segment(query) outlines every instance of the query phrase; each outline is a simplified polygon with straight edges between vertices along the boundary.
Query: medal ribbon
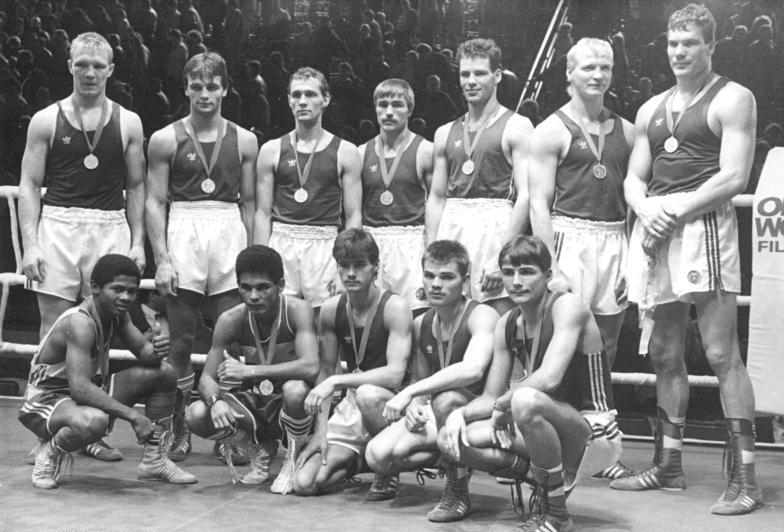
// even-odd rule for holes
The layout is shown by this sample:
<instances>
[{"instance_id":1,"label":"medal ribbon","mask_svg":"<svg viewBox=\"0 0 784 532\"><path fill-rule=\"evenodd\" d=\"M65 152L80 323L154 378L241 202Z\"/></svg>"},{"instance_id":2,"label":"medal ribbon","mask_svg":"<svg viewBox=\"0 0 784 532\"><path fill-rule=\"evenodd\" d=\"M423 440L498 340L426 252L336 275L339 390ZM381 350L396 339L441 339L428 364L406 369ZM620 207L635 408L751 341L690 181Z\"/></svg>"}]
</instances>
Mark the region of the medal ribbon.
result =
<instances>
[{"instance_id":1,"label":"medal ribbon","mask_svg":"<svg viewBox=\"0 0 784 532\"><path fill-rule=\"evenodd\" d=\"M441 370L450 365L454 343L454 338L469 306L469 302L464 299L464 305L457 319L453 323L449 335L447 351L444 354L443 345L443 341L440 336L440 319L437 313L434 320L433 320L439 356L439 360L441 364Z\"/></svg>"},{"instance_id":2,"label":"medal ribbon","mask_svg":"<svg viewBox=\"0 0 784 532\"><path fill-rule=\"evenodd\" d=\"M357 348L355 330L351 305L350 300L347 295L346 304L346 310L348 318L348 323L355 356L356 369L359 369L361 364L364 360L371 327L379 306L384 291L380 291L377 299L372 303L365 318L365 323L358 350Z\"/></svg>"},{"instance_id":3,"label":"medal ribbon","mask_svg":"<svg viewBox=\"0 0 784 532\"><path fill-rule=\"evenodd\" d=\"M602 155L604 147L606 134L605 134L601 118L603 113L600 113L598 121L599 126L598 143L598 148L589 131L585 120L583 116L576 113L573 108L574 115L578 117L577 124L591 151L596 158L598 163L602 163Z\"/></svg>"},{"instance_id":4,"label":"medal ribbon","mask_svg":"<svg viewBox=\"0 0 784 532\"><path fill-rule=\"evenodd\" d=\"M546 300L539 311L539 320L533 340L531 352L528 353L528 357L526 361L526 375L529 376L533 373L536 359L538 352L541 336L542 326L544 321L544 317L550 308L553 300L552 293L548 291ZM523 316L522 321L523 334L524 338L524 344L527 338L525 318Z\"/></svg>"},{"instance_id":5,"label":"medal ribbon","mask_svg":"<svg viewBox=\"0 0 784 532\"><path fill-rule=\"evenodd\" d=\"M396 171L401 160L409 137L408 132L403 134L403 135L401 140L395 149L395 156L391 167L388 171L386 164L386 157L385 157L383 144L381 140L381 136L376 137L376 145L379 161L379 166L383 182L386 190L388 190L395 176Z\"/></svg>"},{"instance_id":6,"label":"medal ribbon","mask_svg":"<svg viewBox=\"0 0 784 532\"><path fill-rule=\"evenodd\" d=\"M208 179L210 179L212 170L213 170L217 162L226 128L226 121L223 120L217 136L214 148L212 152L209 164L207 163L205 155L201 145L196 135L189 122L183 120L183 124L186 131L193 144L198 157L206 173Z\"/></svg>"},{"instance_id":7,"label":"medal ribbon","mask_svg":"<svg viewBox=\"0 0 784 532\"><path fill-rule=\"evenodd\" d=\"M109 350L110 346L106 343L102 322L95 306L94 298L90 297L87 310L95 323L96 331L96 342L98 351L100 372L103 378L108 377L109 363ZM114 333L114 322L110 320L109 343Z\"/></svg>"},{"instance_id":8,"label":"medal ribbon","mask_svg":"<svg viewBox=\"0 0 784 532\"><path fill-rule=\"evenodd\" d=\"M91 142L84 127L81 109L75 100L72 100L74 108L74 113L85 139L90 155L92 155L99 141L104 129L104 124L108 109L108 101L105 100L102 105L100 118L93 137L93 141Z\"/></svg>"},{"instance_id":9,"label":"medal ribbon","mask_svg":"<svg viewBox=\"0 0 784 532\"><path fill-rule=\"evenodd\" d=\"M671 91L665 103L665 112L666 124L671 136L674 136L675 131L679 123L688 109L697 98L699 96L710 87L714 83L707 83L713 79L713 76L711 72L703 82L699 90L694 93L690 96L682 110L679 113L677 119L673 119L672 102L677 89L677 85L671 89Z\"/></svg>"},{"instance_id":10,"label":"medal ribbon","mask_svg":"<svg viewBox=\"0 0 784 532\"><path fill-rule=\"evenodd\" d=\"M469 141L468 125L469 113L465 113L463 120L463 145L467 158L471 159L479 139L489 125L490 120L500 106L497 102L491 109L488 109L483 112L480 118L479 125L476 130L473 142Z\"/></svg>"},{"instance_id":11,"label":"medal ribbon","mask_svg":"<svg viewBox=\"0 0 784 532\"><path fill-rule=\"evenodd\" d=\"M269 365L274 358L278 334L283 315L285 311L284 306L284 302L285 296L281 294L278 314L273 323L269 338L268 347L268 351L265 353L257 324L253 315L249 311L248 315L249 323L256 345L260 361L264 365Z\"/></svg>"},{"instance_id":12,"label":"medal ribbon","mask_svg":"<svg viewBox=\"0 0 784 532\"><path fill-rule=\"evenodd\" d=\"M298 138L295 130L294 133L294 147L296 166L300 188L304 189L304 187L309 177L313 162L313 158L317 150L319 142L323 134L323 128L317 137L313 148L308 157L304 170L300 166L298 152L297 148Z\"/></svg>"}]
</instances>

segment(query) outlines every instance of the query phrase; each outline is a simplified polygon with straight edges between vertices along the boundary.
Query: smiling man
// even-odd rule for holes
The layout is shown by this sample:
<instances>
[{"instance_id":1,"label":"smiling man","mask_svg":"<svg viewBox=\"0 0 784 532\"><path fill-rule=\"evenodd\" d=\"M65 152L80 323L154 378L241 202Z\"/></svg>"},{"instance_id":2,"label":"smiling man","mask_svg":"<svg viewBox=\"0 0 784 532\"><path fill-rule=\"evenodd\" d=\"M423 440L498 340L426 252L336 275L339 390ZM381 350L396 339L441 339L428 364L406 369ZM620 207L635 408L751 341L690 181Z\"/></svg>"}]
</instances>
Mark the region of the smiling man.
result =
<instances>
[{"instance_id":1,"label":"smiling man","mask_svg":"<svg viewBox=\"0 0 784 532\"><path fill-rule=\"evenodd\" d=\"M166 340L151 344L132 323L127 313L129 306L135 301L140 277L138 266L124 255L110 254L100 258L91 272L91 295L78 306L70 308L57 319L42 340L32 362L24 403L19 414L19 420L42 440L33 467L32 482L35 487L45 489L57 488L59 479L72 452L103 437L118 417L130 423L139 443L145 445L142 460L138 468L138 477L143 480L159 480L179 484L191 484L197 482L194 476L181 470L167 458L163 435L170 427L176 391L176 375L173 367L165 361L169 346ZM109 375L109 348L118 337L139 360L140 365ZM145 416L133 409L136 403L145 404Z\"/></svg>"},{"instance_id":2,"label":"smiling man","mask_svg":"<svg viewBox=\"0 0 784 532\"><path fill-rule=\"evenodd\" d=\"M250 243L254 209L255 162L257 153L256 136L221 117L221 106L228 87L228 75L223 58L211 51L191 57L183 71L186 94L191 102L189 115L154 133L150 138L147 199L147 226L156 264L156 285L160 293L166 296L171 339L170 361L177 370L179 395L175 418L175 433L170 456L175 461L182 460L190 450L190 438L183 415L194 383L194 373L191 361L196 326L202 301L206 295L213 324L223 311L239 303L234 268L236 255ZM167 223L166 204L171 204Z\"/></svg>"},{"instance_id":3,"label":"smiling man","mask_svg":"<svg viewBox=\"0 0 784 532\"><path fill-rule=\"evenodd\" d=\"M706 7L690 4L671 15L668 27L668 56L677 85L645 103L638 113L635 126L635 142L624 187L627 201L638 217L631 237L629 258L630 298L640 306L643 331L642 349L650 352L656 374L658 408L655 457L651 467L632 477L612 481L612 488L627 490L665 489L682 491L686 486L681 457L682 442L689 391L684 352L690 304L695 304L702 342L708 360L717 376L728 432L729 484L710 512L723 515L745 514L762 505L762 495L754 473L754 399L752 386L739 352L736 299L741 287L738 253L738 229L731 197L745 190L753 160L756 123L756 107L753 95L746 88L712 72L711 58L715 45L715 21Z\"/></svg>"},{"instance_id":4,"label":"smiling man","mask_svg":"<svg viewBox=\"0 0 784 532\"><path fill-rule=\"evenodd\" d=\"M361 161L354 145L323 129L322 116L330 101L329 87L323 73L308 66L298 70L290 77L288 97L289 105L295 120L295 129L283 137L264 143L259 153L257 164L256 212L254 226L254 242L271 246L280 252L283 258L287 294L302 297L316 308L336 292L338 279L331 251L339 227L362 228L362 194L360 177Z\"/></svg>"},{"instance_id":5,"label":"smiling man","mask_svg":"<svg viewBox=\"0 0 784 532\"><path fill-rule=\"evenodd\" d=\"M497 87L502 78L501 51L493 41L488 39L473 39L460 45L458 52L460 85L469 108L466 115L440 127L435 133L433 179L426 209L426 240L451 239L459 241L465 245L470 255L471 273L467 294L474 299L491 301L498 309L508 309L509 303L504 297L500 274L497 267L497 255L504 242L527 229L528 220L527 151L533 127L529 120L500 105L497 99Z\"/></svg>"}]
</instances>

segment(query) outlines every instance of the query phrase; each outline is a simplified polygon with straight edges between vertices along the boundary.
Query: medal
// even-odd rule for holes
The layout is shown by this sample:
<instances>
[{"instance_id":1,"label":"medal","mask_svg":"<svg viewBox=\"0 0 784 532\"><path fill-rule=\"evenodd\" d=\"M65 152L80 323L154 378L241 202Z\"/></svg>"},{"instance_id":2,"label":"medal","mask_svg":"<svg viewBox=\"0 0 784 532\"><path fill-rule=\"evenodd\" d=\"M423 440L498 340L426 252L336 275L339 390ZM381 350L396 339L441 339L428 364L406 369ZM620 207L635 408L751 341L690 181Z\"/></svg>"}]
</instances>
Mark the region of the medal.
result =
<instances>
[{"instance_id":1,"label":"medal","mask_svg":"<svg viewBox=\"0 0 784 532\"><path fill-rule=\"evenodd\" d=\"M670 136L665 140L663 145L664 149L667 153L673 153L679 149L679 141L674 135L679 124L685 113L703 92L709 88L712 83L708 83L713 79L713 74L709 72L709 74L703 82L700 88L689 97L682 109L679 113L677 119L672 115L674 114L672 109L674 96L678 86L673 87L665 102L665 115L666 123Z\"/></svg>"},{"instance_id":2,"label":"medal","mask_svg":"<svg viewBox=\"0 0 784 532\"><path fill-rule=\"evenodd\" d=\"M677 150L679 146L679 141L673 136L669 136L665 141L663 146L665 151L669 153L673 153Z\"/></svg>"},{"instance_id":3,"label":"medal","mask_svg":"<svg viewBox=\"0 0 784 532\"><path fill-rule=\"evenodd\" d=\"M210 194L215 190L216 186L215 182L209 178L208 178L201 182L201 190L207 194Z\"/></svg>"},{"instance_id":4,"label":"medal","mask_svg":"<svg viewBox=\"0 0 784 532\"><path fill-rule=\"evenodd\" d=\"M386 190L380 195L379 199L380 203L386 206L390 205L392 204L394 200L394 196L393 195L389 190Z\"/></svg>"},{"instance_id":5,"label":"medal","mask_svg":"<svg viewBox=\"0 0 784 532\"><path fill-rule=\"evenodd\" d=\"M364 372L361 369L357 368L356 368L351 372L354 374L360 374Z\"/></svg>"},{"instance_id":6,"label":"medal","mask_svg":"<svg viewBox=\"0 0 784 532\"><path fill-rule=\"evenodd\" d=\"M309 196L307 191L303 188L298 188L294 194L294 198L297 203L303 203L307 201L308 197Z\"/></svg>"},{"instance_id":7,"label":"medal","mask_svg":"<svg viewBox=\"0 0 784 532\"><path fill-rule=\"evenodd\" d=\"M91 153L83 158L83 163L86 168L90 170L96 169L99 164L99 161L97 157Z\"/></svg>"},{"instance_id":8,"label":"medal","mask_svg":"<svg viewBox=\"0 0 784 532\"><path fill-rule=\"evenodd\" d=\"M474 171L475 167L474 162L470 159L468 159L463 163L461 168L463 173L466 175L471 175Z\"/></svg>"},{"instance_id":9,"label":"medal","mask_svg":"<svg viewBox=\"0 0 784 532\"><path fill-rule=\"evenodd\" d=\"M258 393L264 396L268 396L272 394L274 390L273 383L268 379L266 379L257 385Z\"/></svg>"},{"instance_id":10,"label":"medal","mask_svg":"<svg viewBox=\"0 0 784 532\"><path fill-rule=\"evenodd\" d=\"M606 178L608 172L606 166L601 163L596 163L592 168L592 172L595 178L602 180Z\"/></svg>"},{"instance_id":11,"label":"medal","mask_svg":"<svg viewBox=\"0 0 784 532\"><path fill-rule=\"evenodd\" d=\"M468 124L469 112L464 115L462 126L463 140L463 146L467 159L462 165L461 169L463 174L468 175L472 175L475 169L475 164L473 160L473 155L478 144L480 138L488 126L492 118L500 106L496 101L493 107L485 110L481 116L472 142L469 141Z\"/></svg>"},{"instance_id":12,"label":"medal","mask_svg":"<svg viewBox=\"0 0 784 532\"><path fill-rule=\"evenodd\" d=\"M274 359L278 333L281 323L283 313L285 312L284 301L285 296L281 295L280 302L277 315L271 326L270 334L268 340L268 348L266 353L263 346L263 341L260 337L258 326L256 319L252 313L248 311L248 319L252 335L256 344L256 348L260 364L267 366L271 364ZM273 383L268 379L264 379L258 385L254 386L253 391L263 396L268 396L273 393L274 389Z\"/></svg>"}]
</instances>

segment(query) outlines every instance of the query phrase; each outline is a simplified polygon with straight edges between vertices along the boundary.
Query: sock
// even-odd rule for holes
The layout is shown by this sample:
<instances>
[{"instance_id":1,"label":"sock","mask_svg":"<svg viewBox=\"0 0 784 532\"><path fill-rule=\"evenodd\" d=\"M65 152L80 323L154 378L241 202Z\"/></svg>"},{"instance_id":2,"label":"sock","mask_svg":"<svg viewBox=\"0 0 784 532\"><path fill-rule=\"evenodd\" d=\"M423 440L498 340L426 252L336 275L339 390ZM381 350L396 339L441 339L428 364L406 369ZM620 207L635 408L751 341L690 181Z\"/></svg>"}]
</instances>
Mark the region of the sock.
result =
<instances>
[{"instance_id":1,"label":"sock","mask_svg":"<svg viewBox=\"0 0 784 532\"><path fill-rule=\"evenodd\" d=\"M669 418L664 410L658 406L658 413L661 423L661 429L662 433L661 438L662 446L661 453L661 466L668 469L682 470L682 457L683 433L684 425L683 418ZM675 420L681 420L680 422Z\"/></svg>"},{"instance_id":2,"label":"sock","mask_svg":"<svg viewBox=\"0 0 784 532\"><path fill-rule=\"evenodd\" d=\"M742 464L753 464L755 461L755 431L753 423L749 420L745 419L738 419L728 418L728 423L731 431L736 435L738 444L741 450Z\"/></svg>"},{"instance_id":3,"label":"sock","mask_svg":"<svg viewBox=\"0 0 784 532\"><path fill-rule=\"evenodd\" d=\"M181 414L184 410L185 406L190 402L190 396L195 380L195 374L192 373L177 380L177 384L178 400L175 404L175 415Z\"/></svg>"},{"instance_id":4,"label":"sock","mask_svg":"<svg viewBox=\"0 0 784 532\"><path fill-rule=\"evenodd\" d=\"M566 505L564 483L563 466L561 462L557 466L548 469L542 468L531 463L531 471L544 492L547 500L546 506L547 513L562 520L569 519L569 514Z\"/></svg>"},{"instance_id":5,"label":"sock","mask_svg":"<svg viewBox=\"0 0 784 532\"><path fill-rule=\"evenodd\" d=\"M152 420L161 420L167 418L171 418L173 411L174 404L176 399L177 391L171 392L155 392L148 396L145 405L145 413L148 418Z\"/></svg>"},{"instance_id":6,"label":"sock","mask_svg":"<svg viewBox=\"0 0 784 532\"><path fill-rule=\"evenodd\" d=\"M313 417L312 415L307 415L306 417L298 419L292 417L284 411L282 409L280 415L280 423L286 432L289 439L301 439L305 437L309 434L311 428Z\"/></svg>"}]
</instances>

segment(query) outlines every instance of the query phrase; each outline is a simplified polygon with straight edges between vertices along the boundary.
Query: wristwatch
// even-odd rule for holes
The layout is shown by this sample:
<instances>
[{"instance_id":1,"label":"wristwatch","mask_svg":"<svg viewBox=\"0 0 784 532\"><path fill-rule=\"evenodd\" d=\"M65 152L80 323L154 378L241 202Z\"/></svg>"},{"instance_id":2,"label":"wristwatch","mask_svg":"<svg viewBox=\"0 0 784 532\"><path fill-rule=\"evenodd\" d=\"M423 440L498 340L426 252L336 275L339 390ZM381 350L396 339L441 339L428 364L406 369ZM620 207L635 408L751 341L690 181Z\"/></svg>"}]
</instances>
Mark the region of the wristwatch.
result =
<instances>
[{"instance_id":1,"label":"wristwatch","mask_svg":"<svg viewBox=\"0 0 784 532\"><path fill-rule=\"evenodd\" d=\"M206 405L211 409L221 398L219 394L214 394L205 400Z\"/></svg>"}]
</instances>

